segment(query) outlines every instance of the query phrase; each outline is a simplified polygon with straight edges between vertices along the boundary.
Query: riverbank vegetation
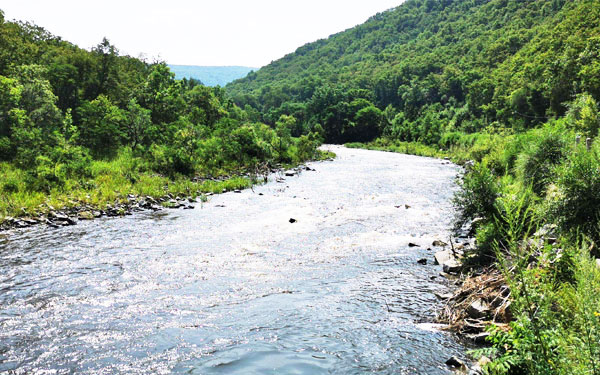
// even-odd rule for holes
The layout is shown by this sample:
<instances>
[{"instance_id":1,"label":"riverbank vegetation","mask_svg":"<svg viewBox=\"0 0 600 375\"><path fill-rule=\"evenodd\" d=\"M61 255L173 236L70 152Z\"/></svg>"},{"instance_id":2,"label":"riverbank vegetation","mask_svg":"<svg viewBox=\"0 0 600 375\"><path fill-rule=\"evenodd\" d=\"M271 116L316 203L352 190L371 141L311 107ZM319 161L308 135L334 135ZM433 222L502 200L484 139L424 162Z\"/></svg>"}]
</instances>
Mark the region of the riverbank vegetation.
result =
<instances>
[{"instance_id":1,"label":"riverbank vegetation","mask_svg":"<svg viewBox=\"0 0 600 375\"><path fill-rule=\"evenodd\" d=\"M600 6L596 0L544 0L530 1L508 0L407 0L403 5L373 17L364 24L303 47L280 60L226 87L237 104L272 124L281 114L292 115L299 120L293 131L298 134L320 128L329 142L350 142L348 146L450 158L468 167L455 201L459 213L455 229L472 229L477 244L463 255L464 272L468 277L461 292L497 287L490 300L479 300L477 306L489 327L488 348L475 353L492 359L482 370L488 374L600 374L600 273L596 258L600 258L600 145L598 141L600 88ZM501 307L503 322L496 314ZM486 280L494 282L475 287Z\"/></svg>"},{"instance_id":2,"label":"riverbank vegetation","mask_svg":"<svg viewBox=\"0 0 600 375\"><path fill-rule=\"evenodd\" d=\"M130 193L158 197L168 194L194 196L202 192L230 190L246 187L251 183L249 176L264 173L275 167L295 164L320 156L316 149L322 140L322 135L314 132L295 137L290 134L296 120L290 116L281 116L273 126L262 124L232 102L221 88L208 88L193 80L178 80L163 62L150 63L127 56L120 56L118 50L105 39L90 51L83 50L32 24L6 21L0 12L0 223L9 216L27 216L46 210L49 205L58 208L81 204L102 207L117 200L124 200ZM223 176L232 178L223 182Z\"/></svg>"}]
</instances>

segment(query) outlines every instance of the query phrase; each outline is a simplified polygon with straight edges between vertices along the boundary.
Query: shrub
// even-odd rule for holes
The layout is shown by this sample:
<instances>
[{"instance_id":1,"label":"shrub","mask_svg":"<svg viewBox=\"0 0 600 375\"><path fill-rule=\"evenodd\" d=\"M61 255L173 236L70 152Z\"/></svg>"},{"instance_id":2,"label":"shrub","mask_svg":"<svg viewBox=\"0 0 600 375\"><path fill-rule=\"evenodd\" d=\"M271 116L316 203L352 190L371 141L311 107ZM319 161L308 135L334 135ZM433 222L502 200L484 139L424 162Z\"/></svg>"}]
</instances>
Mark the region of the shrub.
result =
<instances>
[{"instance_id":1,"label":"shrub","mask_svg":"<svg viewBox=\"0 0 600 375\"><path fill-rule=\"evenodd\" d=\"M562 161L566 154L566 142L559 133L551 131L540 131L535 143L526 148L519 156L517 162L517 174L522 180L524 185L531 185L533 190L536 194L541 195L546 189L548 185L553 179L556 166Z\"/></svg>"},{"instance_id":2,"label":"shrub","mask_svg":"<svg viewBox=\"0 0 600 375\"><path fill-rule=\"evenodd\" d=\"M499 187L496 178L486 166L478 162L464 177L461 183L461 189L458 191L453 199L453 203L458 213L455 222L455 228L458 229L478 216L488 222L493 219L496 212L495 204L499 191Z\"/></svg>"},{"instance_id":3,"label":"shrub","mask_svg":"<svg viewBox=\"0 0 600 375\"><path fill-rule=\"evenodd\" d=\"M590 152L586 151L584 147L580 147L570 156L567 162L559 171L559 177L557 185L559 192L558 196L551 206L551 212L559 225L565 232L573 232L577 230L586 235L596 244L600 243L599 225L600 215L600 160L597 149Z\"/></svg>"}]
</instances>

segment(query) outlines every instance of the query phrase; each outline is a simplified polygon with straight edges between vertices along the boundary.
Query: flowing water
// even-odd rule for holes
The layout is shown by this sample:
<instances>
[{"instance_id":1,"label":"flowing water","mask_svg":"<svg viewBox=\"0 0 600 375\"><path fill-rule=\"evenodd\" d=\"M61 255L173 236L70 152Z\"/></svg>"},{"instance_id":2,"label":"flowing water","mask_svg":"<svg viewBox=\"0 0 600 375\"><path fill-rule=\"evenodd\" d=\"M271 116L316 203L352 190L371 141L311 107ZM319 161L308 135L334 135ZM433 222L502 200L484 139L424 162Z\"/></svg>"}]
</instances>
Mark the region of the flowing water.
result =
<instances>
[{"instance_id":1,"label":"flowing water","mask_svg":"<svg viewBox=\"0 0 600 375\"><path fill-rule=\"evenodd\" d=\"M447 281L437 276L441 267L432 265L433 250L426 250L435 239L447 240L452 213L451 198L458 168L434 159L329 146L339 155L335 161L310 164L315 170L238 193L218 195L194 210L146 212L123 218L106 218L58 229L41 227L0 235L0 374L351 374L450 374L443 362L452 355L464 356L465 347L457 338L423 322L432 321L439 304L433 292L448 290ZM429 265L416 264L419 258L429 258ZM421 247L408 247L409 241Z\"/></svg>"}]
</instances>

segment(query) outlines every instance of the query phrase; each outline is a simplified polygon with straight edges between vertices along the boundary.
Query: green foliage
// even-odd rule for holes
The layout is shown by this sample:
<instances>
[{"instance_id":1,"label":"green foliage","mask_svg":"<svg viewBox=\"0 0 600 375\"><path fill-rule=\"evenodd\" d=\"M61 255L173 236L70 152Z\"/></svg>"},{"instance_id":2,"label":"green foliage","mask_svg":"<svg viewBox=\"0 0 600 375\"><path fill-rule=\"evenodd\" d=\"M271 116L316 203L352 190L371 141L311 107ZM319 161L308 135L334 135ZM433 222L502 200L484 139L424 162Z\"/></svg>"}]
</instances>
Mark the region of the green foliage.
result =
<instances>
[{"instance_id":1,"label":"green foliage","mask_svg":"<svg viewBox=\"0 0 600 375\"><path fill-rule=\"evenodd\" d=\"M499 193L499 187L495 177L485 165L478 163L465 175L460 185L462 187L455 196L453 202L457 210L456 226L459 228L476 218L479 218L486 222L492 221L497 213L496 203Z\"/></svg>"},{"instance_id":2,"label":"green foliage","mask_svg":"<svg viewBox=\"0 0 600 375\"><path fill-rule=\"evenodd\" d=\"M598 134L598 129L600 126L600 118L598 114L598 106L596 101L591 95L584 93L577 96L575 100L570 104L567 116L568 123L577 131L588 137L596 137Z\"/></svg>"},{"instance_id":3,"label":"green foliage","mask_svg":"<svg viewBox=\"0 0 600 375\"><path fill-rule=\"evenodd\" d=\"M316 150L326 131L316 123L305 127L293 116L303 109L291 104L285 106L290 113L268 113L275 120L271 126L259 123L263 116L250 107L248 112L236 106L221 88L206 87L194 80L177 80L165 63L149 63L121 54L106 38L88 52L52 35L42 28L28 23L6 22L0 16L0 160L2 168L0 215L23 215L20 206L38 212L42 203L50 201L61 207L66 196L90 197L96 205L119 199L137 190L159 197L170 180L184 190L191 186L183 181L198 174L212 176L235 175L281 163L299 163L309 158L321 156ZM249 186L247 180L233 179L231 183L217 183L206 188L220 190L224 188ZM371 112L365 111L358 116L357 121L369 121ZM357 112L369 103L355 104Z\"/></svg>"},{"instance_id":4,"label":"green foliage","mask_svg":"<svg viewBox=\"0 0 600 375\"><path fill-rule=\"evenodd\" d=\"M79 131L79 143L89 149L95 157L99 157L112 156L121 145L125 135L125 116L122 110L112 103L110 99L101 94L98 98L90 102L85 102L78 108L78 116L81 120L78 127Z\"/></svg>"},{"instance_id":5,"label":"green foliage","mask_svg":"<svg viewBox=\"0 0 600 375\"><path fill-rule=\"evenodd\" d=\"M590 237L595 244L600 244L600 172L599 168L600 162L598 146L589 153L584 147L580 147L569 156L564 166L560 169L557 183L558 193L551 203L551 212L556 221L565 232L579 232Z\"/></svg>"},{"instance_id":6,"label":"green foliage","mask_svg":"<svg viewBox=\"0 0 600 375\"><path fill-rule=\"evenodd\" d=\"M554 179L555 167L561 163L567 153L566 142L562 135L554 130L536 132L537 137L531 140L532 142L526 145L517 162L517 174L525 186L531 185L534 192L539 195L545 192L549 185Z\"/></svg>"}]
</instances>

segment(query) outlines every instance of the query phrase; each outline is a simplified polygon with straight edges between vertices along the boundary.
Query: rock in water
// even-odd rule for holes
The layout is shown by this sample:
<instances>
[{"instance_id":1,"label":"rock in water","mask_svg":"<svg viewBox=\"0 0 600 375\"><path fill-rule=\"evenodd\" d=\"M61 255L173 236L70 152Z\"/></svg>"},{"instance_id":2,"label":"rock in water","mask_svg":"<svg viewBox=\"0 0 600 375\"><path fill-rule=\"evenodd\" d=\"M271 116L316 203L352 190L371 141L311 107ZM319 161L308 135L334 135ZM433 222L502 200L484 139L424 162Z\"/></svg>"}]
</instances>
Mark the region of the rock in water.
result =
<instances>
[{"instance_id":1,"label":"rock in water","mask_svg":"<svg viewBox=\"0 0 600 375\"><path fill-rule=\"evenodd\" d=\"M90 220L94 219L95 215L92 212L88 211L83 211L78 214L79 221L80 220Z\"/></svg>"},{"instance_id":2,"label":"rock in water","mask_svg":"<svg viewBox=\"0 0 600 375\"><path fill-rule=\"evenodd\" d=\"M419 247L419 245L414 243L410 243L409 242L408 247Z\"/></svg>"},{"instance_id":3,"label":"rock in water","mask_svg":"<svg viewBox=\"0 0 600 375\"><path fill-rule=\"evenodd\" d=\"M291 223L295 223L298 221L296 219L292 218L290 218L289 221Z\"/></svg>"},{"instance_id":4,"label":"rock in water","mask_svg":"<svg viewBox=\"0 0 600 375\"><path fill-rule=\"evenodd\" d=\"M420 259L416 262L422 265L427 265L427 259L425 258L421 258L423 259Z\"/></svg>"},{"instance_id":5,"label":"rock in water","mask_svg":"<svg viewBox=\"0 0 600 375\"><path fill-rule=\"evenodd\" d=\"M465 366L465 365L461 360L454 356L453 356L445 362L448 366L459 369L460 368L464 368Z\"/></svg>"}]
</instances>

